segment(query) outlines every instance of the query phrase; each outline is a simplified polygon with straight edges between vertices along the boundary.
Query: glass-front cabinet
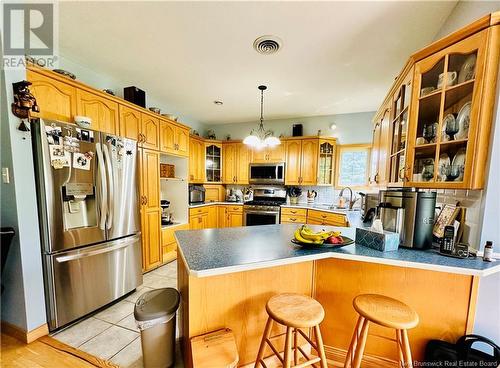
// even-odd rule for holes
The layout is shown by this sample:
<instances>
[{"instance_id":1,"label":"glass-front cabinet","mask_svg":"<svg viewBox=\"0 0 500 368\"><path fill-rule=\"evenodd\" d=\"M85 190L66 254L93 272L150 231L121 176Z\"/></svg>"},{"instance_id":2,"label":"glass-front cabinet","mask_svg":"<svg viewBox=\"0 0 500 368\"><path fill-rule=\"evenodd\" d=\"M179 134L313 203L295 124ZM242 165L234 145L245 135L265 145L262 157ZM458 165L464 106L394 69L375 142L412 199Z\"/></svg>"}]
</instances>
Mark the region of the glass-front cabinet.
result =
<instances>
[{"instance_id":1,"label":"glass-front cabinet","mask_svg":"<svg viewBox=\"0 0 500 368\"><path fill-rule=\"evenodd\" d=\"M333 185L334 178L336 142L335 139L319 139L319 150L318 173L318 178L317 185Z\"/></svg>"},{"instance_id":2,"label":"glass-front cabinet","mask_svg":"<svg viewBox=\"0 0 500 368\"><path fill-rule=\"evenodd\" d=\"M480 114L483 102L480 97L485 90L485 76L487 41L488 30L484 30L416 63L410 119L411 130L408 135L408 147L404 173L399 176L406 186L436 188L480 188L482 179L473 175L484 175L484 163L477 161L477 150L488 150L490 122L482 121ZM393 150L404 149L404 144L400 143L406 141L395 134ZM485 147L478 146L482 141ZM394 156L396 164L400 161Z\"/></svg>"},{"instance_id":3,"label":"glass-front cabinet","mask_svg":"<svg viewBox=\"0 0 500 368\"><path fill-rule=\"evenodd\" d=\"M403 186L407 178L408 165L407 164L407 155L408 147L407 142L410 110L412 91L412 81L414 76L412 67L405 75L395 93L392 99L390 131L391 132L389 146L389 176L388 185L393 186Z\"/></svg>"},{"instance_id":4,"label":"glass-front cabinet","mask_svg":"<svg viewBox=\"0 0 500 368\"><path fill-rule=\"evenodd\" d=\"M206 182L222 182L222 144L205 143L205 166Z\"/></svg>"}]
</instances>

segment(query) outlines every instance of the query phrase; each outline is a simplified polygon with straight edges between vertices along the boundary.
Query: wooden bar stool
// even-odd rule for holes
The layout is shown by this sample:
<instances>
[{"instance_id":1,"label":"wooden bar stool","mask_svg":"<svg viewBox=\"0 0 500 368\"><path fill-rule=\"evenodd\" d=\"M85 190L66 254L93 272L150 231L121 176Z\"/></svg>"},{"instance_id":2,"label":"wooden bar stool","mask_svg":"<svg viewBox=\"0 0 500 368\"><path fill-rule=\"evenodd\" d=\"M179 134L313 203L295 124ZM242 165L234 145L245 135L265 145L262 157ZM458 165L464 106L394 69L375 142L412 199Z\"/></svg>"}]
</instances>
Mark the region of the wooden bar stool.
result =
<instances>
[{"instance_id":1,"label":"wooden bar stool","mask_svg":"<svg viewBox=\"0 0 500 368\"><path fill-rule=\"evenodd\" d=\"M297 367L305 367L319 362L322 368L327 368L326 357L319 325L324 318L324 310L320 303L308 296L290 293L284 293L272 297L266 304L266 310L269 316L267 321L255 364L255 368L262 366L266 367L263 360L266 344L270 347L274 354L282 364L284 368ZM299 334L308 342L317 353L318 357L313 358L309 357L303 349L298 344L298 340ZM279 337L285 335L285 344L283 357L272 343L271 339ZM273 322L286 326L286 333L271 336ZM315 343L300 329L313 328L315 337ZM299 351L307 361L299 362ZM292 351L294 366L291 365L292 355Z\"/></svg>"},{"instance_id":2,"label":"wooden bar stool","mask_svg":"<svg viewBox=\"0 0 500 368\"><path fill-rule=\"evenodd\" d=\"M407 330L417 326L419 319L418 314L409 306L395 299L381 295L371 294L364 294L356 297L353 301L353 305L359 316L350 345L346 358L344 368L359 368L361 363L367 337L370 322L386 327L396 330L396 339L401 367L409 368L413 367L410 347Z\"/></svg>"}]
</instances>

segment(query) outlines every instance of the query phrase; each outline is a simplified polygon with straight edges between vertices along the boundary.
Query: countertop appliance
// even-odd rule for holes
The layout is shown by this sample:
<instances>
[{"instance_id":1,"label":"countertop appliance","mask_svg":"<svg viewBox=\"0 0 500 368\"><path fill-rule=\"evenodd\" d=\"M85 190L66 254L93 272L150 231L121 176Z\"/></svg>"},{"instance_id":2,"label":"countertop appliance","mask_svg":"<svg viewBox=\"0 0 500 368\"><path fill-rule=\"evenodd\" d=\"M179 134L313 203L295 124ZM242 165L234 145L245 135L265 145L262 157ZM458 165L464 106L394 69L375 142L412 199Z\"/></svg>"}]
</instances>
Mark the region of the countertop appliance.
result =
<instances>
[{"instance_id":1,"label":"countertop appliance","mask_svg":"<svg viewBox=\"0 0 500 368\"><path fill-rule=\"evenodd\" d=\"M189 204L200 203L204 203L205 201L205 189L203 186L199 185L190 185L189 188Z\"/></svg>"},{"instance_id":2,"label":"countertop appliance","mask_svg":"<svg viewBox=\"0 0 500 368\"><path fill-rule=\"evenodd\" d=\"M33 119L31 125L40 228L48 325L50 332L90 313L132 291L142 283L140 224L138 208L137 161L137 141L81 128L73 124Z\"/></svg>"},{"instance_id":3,"label":"countertop appliance","mask_svg":"<svg viewBox=\"0 0 500 368\"><path fill-rule=\"evenodd\" d=\"M434 221L436 201L436 192L423 192L408 190L386 190L380 192L380 216L384 229L390 231L400 233L400 246L417 249L426 249L432 247L432 233Z\"/></svg>"},{"instance_id":4,"label":"countertop appliance","mask_svg":"<svg viewBox=\"0 0 500 368\"><path fill-rule=\"evenodd\" d=\"M170 208L170 201L166 200L161 200L160 202L160 206L162 210L161 219L161 224L164 225L169 225L173 223L172 220L172 216L169 206Z\"/></svg>"},{"instance_id":5,"label":"countertop appliance","mask_svg":"<svg viewBox=\"0 0 500 368\"><path fill-rule=\"evenodd\" d=\"M249 166L249 183L252 184L277 185L284 185L285 181L285 163L281 162L279 163L251 163Z\"/></svg>"},{"instance_id":6,"label":"countertop appliance","mask_svg":"<svg viewBox=\"0 0 500 368\"><path fill-rule=\"evenodd\" d=\"M280 223L280 206L286 203L286 190L282 188L274 188L270 187L268 188L257 188L253 190L253 200L246 202L243 206L243 225L248 226L278 224Z\"/></svg>"},{"instance_id":7,"label":"countertop appliance","mask_svg":"<svg viewBox=\"0 0 500 368\"><path fill-rule=\"evenodd\" d=\"M379 193L359 193L361 200L361 218L364 223L368 223L372 222L376 215L377 210L379 202Z\"/></svg>"}]
</instances>

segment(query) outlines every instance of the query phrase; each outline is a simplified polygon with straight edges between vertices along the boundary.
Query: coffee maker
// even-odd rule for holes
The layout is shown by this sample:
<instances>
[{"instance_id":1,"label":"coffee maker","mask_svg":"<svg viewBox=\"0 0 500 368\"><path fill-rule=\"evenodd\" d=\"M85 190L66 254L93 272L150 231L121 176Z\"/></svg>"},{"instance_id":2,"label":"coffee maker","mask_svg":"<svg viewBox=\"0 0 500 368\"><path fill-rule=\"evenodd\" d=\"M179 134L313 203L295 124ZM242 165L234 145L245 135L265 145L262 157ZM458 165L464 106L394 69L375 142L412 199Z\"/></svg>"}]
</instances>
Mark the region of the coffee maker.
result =
<instances>
[{"instance_id":1,"label":"coffee maker","mask_svg":"<svg viewBox=\"0 0 500 368\"><path fill-rule=\"evenodd\" d=\"M170 209L169 210L170 202L167 200L161 200L160 204L161 210L162 208L161 219L161 224L164 225L169 225L173 223L172 216Z\"/></svg>"},{"instance_id":2,"label":"coffee maker","mask_svg":"<svg viewBox=\"0 0 500 368\"><path fill-rule=\"evenodd\" d=\"M432 236L435 212L436 200L436 192L423 192L412 190L385 190L380 192L379 215L385 230L400 233L400 246L415 249L429 249L432 245Z\"/></svg>"}]
</instances>

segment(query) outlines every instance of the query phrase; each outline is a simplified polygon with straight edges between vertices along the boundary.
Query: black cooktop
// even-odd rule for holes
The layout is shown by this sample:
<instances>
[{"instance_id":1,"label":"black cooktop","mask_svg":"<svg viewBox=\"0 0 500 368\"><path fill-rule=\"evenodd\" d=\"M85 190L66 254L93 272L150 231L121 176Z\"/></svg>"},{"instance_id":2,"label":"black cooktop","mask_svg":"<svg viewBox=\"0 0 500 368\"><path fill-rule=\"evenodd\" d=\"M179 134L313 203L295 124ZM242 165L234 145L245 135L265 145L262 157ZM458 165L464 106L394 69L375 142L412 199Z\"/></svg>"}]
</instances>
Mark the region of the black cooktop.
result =
<instances>
[{"instance_id":1,"label":"black cooktop","mask_svg":"<svg viewBox=\"0 0 500 368\"><path fill-rule=\"evenodd\" d=\"M271 206L279 206L285 203L286 203L286 199L284 200L268 200L270 199L264 200L254 199L254 200L246 202L245 201L245 205L252 205Z\"/></svg>"}]
</instances>

